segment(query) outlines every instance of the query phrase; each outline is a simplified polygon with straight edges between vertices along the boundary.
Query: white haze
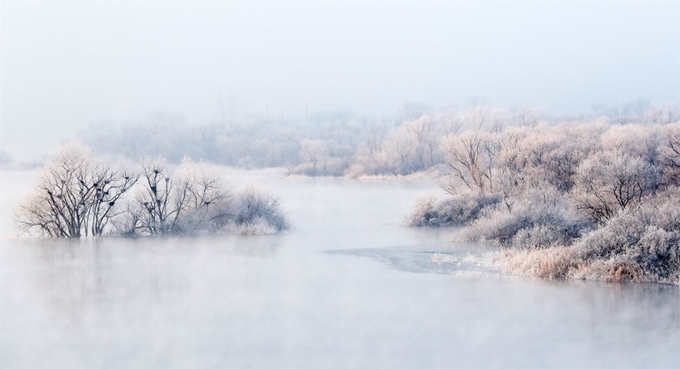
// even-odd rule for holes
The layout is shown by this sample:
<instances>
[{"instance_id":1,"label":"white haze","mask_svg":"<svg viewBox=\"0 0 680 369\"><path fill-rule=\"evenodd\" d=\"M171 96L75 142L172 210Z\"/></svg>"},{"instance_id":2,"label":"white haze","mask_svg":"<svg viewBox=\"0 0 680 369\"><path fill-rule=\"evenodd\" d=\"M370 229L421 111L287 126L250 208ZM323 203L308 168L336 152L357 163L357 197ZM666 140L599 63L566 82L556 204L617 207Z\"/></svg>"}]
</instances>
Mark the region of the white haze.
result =
<instances>
[{"instance_id":1,"label":"white haze","mask_svg":"<svg viewBox=\"0 0 680 369\"><path fill-rule=\"evenodd\" d=\"M473 97L501 107L531 106L557 113L579 112L600 104L611 105L640 98L661 104L680 102L680 6L678 2L479 2L188 2L1 2L1 104L0 147L20 160L35 159L92 122L134 120L160 110L184 115L189 123L225 118L238 119L251 115L304 119L305 113L347 107L359 114L382 116L393 114L406 102L423 102L437 109L452 105L466 105Z\"/></svg>"}]
</instances>

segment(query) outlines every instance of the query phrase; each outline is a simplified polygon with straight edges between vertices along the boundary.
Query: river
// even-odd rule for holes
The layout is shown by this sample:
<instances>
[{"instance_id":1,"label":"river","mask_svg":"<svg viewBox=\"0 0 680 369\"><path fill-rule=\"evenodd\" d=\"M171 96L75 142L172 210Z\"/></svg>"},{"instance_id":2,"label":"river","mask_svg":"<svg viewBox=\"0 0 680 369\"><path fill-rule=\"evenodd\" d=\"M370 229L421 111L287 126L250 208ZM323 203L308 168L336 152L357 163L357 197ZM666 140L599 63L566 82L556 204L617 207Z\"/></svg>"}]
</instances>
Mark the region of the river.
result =
<instances>
[{"instance_id":1,"label":"river","mask_svg":"<svg viewBox=\"0 0 680 369\"><path fill-rule=\"evenodd\" d=\"M225 175L234 188L248 183L279 196L294 228L284 234L273 236L223 236L157 239L41 240L16 237L10 220L17 199L29 189L37 174L29 172L0 172L0 365L4 368L347 368L531 367L658 368L680 367L680 288L666 285L552 281L501 275L485 263L494 247L453 241L455 229L416 229L403 226L403 221L420 193L442 194L434 180L374 180L286 177L279 170L251 171L229 170ZM437 255L446 255L454 263L436 263Z\"/></svg>"}]
</instances>

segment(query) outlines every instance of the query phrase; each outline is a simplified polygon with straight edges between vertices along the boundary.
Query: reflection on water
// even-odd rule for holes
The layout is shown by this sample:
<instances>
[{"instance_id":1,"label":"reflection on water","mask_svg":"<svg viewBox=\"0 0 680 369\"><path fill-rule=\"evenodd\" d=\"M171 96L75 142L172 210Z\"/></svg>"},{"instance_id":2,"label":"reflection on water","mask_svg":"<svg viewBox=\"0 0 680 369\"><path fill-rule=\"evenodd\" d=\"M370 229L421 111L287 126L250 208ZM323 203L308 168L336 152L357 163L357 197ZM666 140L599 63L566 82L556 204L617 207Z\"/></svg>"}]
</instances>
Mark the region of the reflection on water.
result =
<instances>
[{"instance_id":1,"label":"reflection on water","mask_svg":"<svg viewBox=\"0 0 680 369\"><path fill-rule=\"evenodd\" d=\"M483 258L491 251L486 246L448 242L452 230L411 229L399 225L417 193L438 190L428 181L378 181L362 182L339 179L282 178L275 172L230 172L234 184L262 179L270 191L280 194L295 228L285 235L257 237L238 236L134 240L116 239L69 241L4 239L0 243L0 367L123 367L127 368L244 367L619 367L677 367L680 342L680 291L676 286L547 281L503 276L484 268ZM26 177L2 178L3 188L19 188ZM2 217L8 217L8 191L2 191ZM457 262L436 263L438 257Z\"/></svg>"}]
</instances>

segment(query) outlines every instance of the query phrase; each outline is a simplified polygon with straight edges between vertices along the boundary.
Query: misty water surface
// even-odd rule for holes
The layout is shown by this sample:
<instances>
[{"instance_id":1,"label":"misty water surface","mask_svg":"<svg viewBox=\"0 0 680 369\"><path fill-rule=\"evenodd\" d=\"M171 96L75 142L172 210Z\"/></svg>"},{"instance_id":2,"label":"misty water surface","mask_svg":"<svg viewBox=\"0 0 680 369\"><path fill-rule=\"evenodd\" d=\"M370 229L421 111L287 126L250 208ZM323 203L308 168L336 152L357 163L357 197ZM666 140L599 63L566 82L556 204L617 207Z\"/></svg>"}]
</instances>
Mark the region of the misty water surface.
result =
<instances>
[{"instance_id":1,"label":"misty water surface","mask_svg":"<svg viewBox=\"0 0 680 369\"><path fill-rule=\"evenodd\" d=\"M35 172L2 172L0 206L2 238L0 242L0 363L3 368L78 367L172 368L197 367L394 367L677 367L680 363L680 290L674 285L561 282L503 276L483 265L492 246L452 243L453 229L414 229L400 225L419 193L441 191L430 180L371 180L284 178L281 171L232 172L227 178L235 186L250 182L281 197L294 229L279 236L233 236L156 239L111 239L72 241L14 239L10 214L17 198L31 186ZM431 261L434 251L460 258L460 263L438 264Z\"/></svg>"}]
</instances>

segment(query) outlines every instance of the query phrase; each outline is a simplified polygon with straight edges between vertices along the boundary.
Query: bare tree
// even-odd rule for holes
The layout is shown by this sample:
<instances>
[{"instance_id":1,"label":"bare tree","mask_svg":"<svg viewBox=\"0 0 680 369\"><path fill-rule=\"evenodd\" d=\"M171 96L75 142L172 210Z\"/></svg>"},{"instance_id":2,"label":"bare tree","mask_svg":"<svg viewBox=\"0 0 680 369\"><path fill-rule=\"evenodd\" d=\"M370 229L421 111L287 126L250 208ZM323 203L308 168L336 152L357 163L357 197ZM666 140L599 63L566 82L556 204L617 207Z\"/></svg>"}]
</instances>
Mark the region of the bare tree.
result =
<instances>
[{"instance_id":1,"label":"bare tree","mask_svg":"<svg viewBox=\"0 0 680 369\"><path fill-rule=\"evenodd\" d=\"M130 211L129 223L123 226L124 232L131 235L143 234L155 236L178 234L191 234L203 232L213 232L222 225L227 223L231 213L229 201L230 197L220 177L211 171L207 165L200 163L195 163L185 159L177 171L171 172L161 158L143 163L142 187L135 198L135 204Z\"/></svg>"},{"instance_id":2,"label":"bare tree","mask_svg":"<svg viewBox=\"0 0 680 369\"><path fill-rule=\"evenodd\" d=\"M93 170L93 186L95 189L90 210L90 216L86 219L90 223L91 235L95 236L99 236L103 235L106 228L114 217L119 216L122 212L116 205L121 197L138 181L138 175L123 169L116 172L109 167L100 165Z\"/></svg>"},{"instance_id":3,"label":"bare tree","mask_svg":"<svg viewBox=\"0 0 680 369\"><path fill-rule=\"evenodd\" d=\"M67 144L61 147L41 176L34 192L20 207L16 220L20 229L27 232L37 229L40 234L50 237L77 238L90 236L101 236L105 231L112 218L118 215L116 205L120 197L133 186L138 177L125 171L116 171L104 163L93 164L89 148L78 144Z\"/></svg>"},{"instance_id":4,"label":"bare tree","mask_svg":"<svg viewBox=\"0 0 680 369\"><path fill-rule=\"evenodd\" d=\"M139 205L139 226L134 228L139 228L152 235L159 235L171 232L173 230L182 208L177 206L177 200L173 198L175 184L172 182L163 160L158 159L152 162L146 162L142 164L143 172L142 176L143 186L142 192L138 193L136 200Z\"/></svg>"}]
</instances>

